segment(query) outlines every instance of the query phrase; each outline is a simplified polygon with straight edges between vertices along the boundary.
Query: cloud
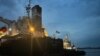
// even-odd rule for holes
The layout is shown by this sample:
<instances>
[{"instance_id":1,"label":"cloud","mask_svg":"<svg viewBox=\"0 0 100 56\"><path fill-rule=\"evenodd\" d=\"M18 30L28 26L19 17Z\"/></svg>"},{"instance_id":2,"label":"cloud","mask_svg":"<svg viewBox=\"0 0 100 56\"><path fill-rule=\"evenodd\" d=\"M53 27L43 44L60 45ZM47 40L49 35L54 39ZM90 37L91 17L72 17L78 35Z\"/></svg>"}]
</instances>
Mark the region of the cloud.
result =
<instances>
[{"instance_id":1,"label":"cloud","mask_svg":"<svg viewBox=\"0 0 100 56\"><path fill-rule=\"evenodd\" d=\"M23 7L24 8L21 3L23 3L19 0L0 0L0 16L2 16L6 18L14 20L14 19L18 18L19 15L24 14L22 12L24 12L24 10L22 11Z\"/></svg>"},{"instance_id":2,"label":"cloud","mask_svg":"<svg viewBox=\"0 0 100 56\"><path fill-rule=\"evenodd\" d=\"M17 4L16 5L16 0L0 0L0 6L5 6L9 8L15 8Z\"/></svg>"},{"instance_id":3,"label":"cloud","mask_svg":"<svg viewBox=\"0 0 100 56\"><path fill-rule=\"evenodd\" d=\"M98 37L100 37L100 26L99 26L100 25L100 0L60 0L58 1L58 0L49 0L49 1L48 0L39 0L37 1L37 4L40 4L41 7L42 7L43 10L43 15L42 16L43 16L42 18L43 18L43 23L46 27L50 35L53 35L55 33L56 30L60 31L63 36L65 34L68 32L70 33L71 36L70 36L71 40L76 44L82 45L83 42L86 40L86 43L85 44L89 45L88 40L91 39L91 42L92 42L92 40L93 40L93 42L96 41L97 39L100 39ZM26 2L26 0L24 1L23 0L0 0L0 16L6 17L4 17L9 19L15 19L16 18L17 20L18 16L22 16L22 15L25 15L24 11L25 12L25 8L24 7L25 7L25 2ZM32 2L32 6L33 4L36 4L35 2L36 2L35 0L33 0L33 2ZM93 39L91 39L92 37ZM95 37L95 36L97 36ZM97 43L95 42L95 43ZM63 37L62 37L63 38ZM98 43L97 44L98 44Z\"/></svg>"}]
</instances>

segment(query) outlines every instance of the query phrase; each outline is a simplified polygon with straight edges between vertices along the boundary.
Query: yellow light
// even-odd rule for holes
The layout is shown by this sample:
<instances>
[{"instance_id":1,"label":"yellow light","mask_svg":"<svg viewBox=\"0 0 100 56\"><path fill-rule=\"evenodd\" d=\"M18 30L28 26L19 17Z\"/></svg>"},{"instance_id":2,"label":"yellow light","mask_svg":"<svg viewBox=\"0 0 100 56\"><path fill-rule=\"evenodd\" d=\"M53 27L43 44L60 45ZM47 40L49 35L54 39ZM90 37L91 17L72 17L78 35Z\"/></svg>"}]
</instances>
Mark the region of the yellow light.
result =
<instances>
[{"instance_id":1,"label":"yellow light","mask_svg":"<svg viewBox=\"0 0 100 56\"><path fill-rule=\"evenodd\" d=\"M48 33L45 29L44 34L45 32L45 36L48 36Z\"/></svg>"},{"instance_id":2,"label":"yellow light","mask_svg":"<svg viewBox=\"0 0 100 56\"><path fill-rule=\"evenodd\" d=\"M0 39L2 36L6 36L5 35L1 30L0 32Z\"/></svg>"},{"instance_id":3,"label":"yellow light","mask_svg":"<svg viewBox=\"0 0 100 56\"><path fill-rule=\"evenodd\" d=\"M30 27L30 32L34 32L35 31L34 27Z\"/></svg>"},{"instance_id":4,"label":"yellow light","mask_svg":"<svg viewBox=\"0 0 100 56\"><path fill-rule=\"evenodd\" d=\"M0 35L4 34L2 33L4 32L0 31Z\"/></svg>"}]
</instances>

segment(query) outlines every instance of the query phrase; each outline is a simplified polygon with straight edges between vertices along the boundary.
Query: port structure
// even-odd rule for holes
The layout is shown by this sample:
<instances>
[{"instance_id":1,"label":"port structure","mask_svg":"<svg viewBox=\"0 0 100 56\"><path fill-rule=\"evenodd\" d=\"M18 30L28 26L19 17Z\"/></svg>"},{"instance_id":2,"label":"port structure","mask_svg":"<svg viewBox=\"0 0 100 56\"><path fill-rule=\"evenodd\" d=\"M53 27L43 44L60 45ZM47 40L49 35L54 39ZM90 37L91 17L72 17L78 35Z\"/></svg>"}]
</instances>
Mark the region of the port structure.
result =
<instances>
[{"instance_id":1,"label":"port structure","mask_svg":"<svg viewBox=\"0 0 100 56\"><path fill-rule=\"evenodd\" d=\"M0 17L0 21L4 23L7 24L8 35L12 35L12 36L17 34L31 34L32 36L34 36L34 37L44 37L44 36L47 36L48 35L47 32L45 31L45 28L43 28L43 26L42 26L42 8L39 5L36 5L31 8L30 4L31 5L30 2L31 0L29 0L29 4L27 5L26 10L27 11L27 16L22 16L22 17L19 17L19 19L15 21L15 20L8 20L8 19L5 19L3 17ZM31 11L31 14L30 14ZM30 16L31 15L31 16Z\"/></svg>"}]
</instances>

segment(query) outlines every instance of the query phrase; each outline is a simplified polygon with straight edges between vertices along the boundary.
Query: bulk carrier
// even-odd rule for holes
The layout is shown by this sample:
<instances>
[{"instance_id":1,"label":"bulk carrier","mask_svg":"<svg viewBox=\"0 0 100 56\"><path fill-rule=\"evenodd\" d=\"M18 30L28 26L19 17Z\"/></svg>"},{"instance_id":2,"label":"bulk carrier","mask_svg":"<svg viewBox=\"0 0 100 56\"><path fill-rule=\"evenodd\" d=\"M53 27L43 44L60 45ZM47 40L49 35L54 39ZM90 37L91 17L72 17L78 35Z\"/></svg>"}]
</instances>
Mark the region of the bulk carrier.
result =
<instances>
[{"instance_id":1,"label":"bulk carrier","mask_svg":"<svg viewBox=\"0 0 100 56\"><path fill-rule=\"evenodd\" d=\"M17 21L13 20L9 20L2 17L0 17L0 21L6 24L7 25L6 28L2 28L0 32L0 55L3 56L80 56L85 55L85 52L83 51L77 50L77 49L66 37L64 40L59 38L58 39L50 36L48 36L48 33L42 25L42 7L39 6L41 5L34 5L32 8L30 5L30 0L29 0L29 4L26 6L27 16L18 17L20 18ZM6 31L1 31L4 30Z\"/></svg>"}]
</instances>

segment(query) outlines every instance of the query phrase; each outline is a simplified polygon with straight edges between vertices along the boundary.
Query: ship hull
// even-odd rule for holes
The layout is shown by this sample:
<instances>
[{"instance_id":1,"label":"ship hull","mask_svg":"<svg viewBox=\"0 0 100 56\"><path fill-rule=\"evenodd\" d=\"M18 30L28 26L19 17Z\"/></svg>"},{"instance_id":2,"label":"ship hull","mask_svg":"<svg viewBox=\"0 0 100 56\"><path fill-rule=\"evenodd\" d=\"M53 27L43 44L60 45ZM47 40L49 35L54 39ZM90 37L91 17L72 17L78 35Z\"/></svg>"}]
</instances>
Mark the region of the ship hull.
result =
<instances>
[{"instance_id":1,"label":"ship hull","mask_svg":"<svg viewBox=\"0 0 100 56\"><path fill-rule=\"evenodd\" d=\"M63 49L63 43L62 39L54 39L50 37L38 38L32 38L28 36L26 37L20 38L16 39L16 38L9 39L9 40L2 43L1 44L0 49L0 53L1 55L12 56L78 56L85 55L85 52L84 51L80 51L70 50Z\"/></svg>"}]
</instances>

